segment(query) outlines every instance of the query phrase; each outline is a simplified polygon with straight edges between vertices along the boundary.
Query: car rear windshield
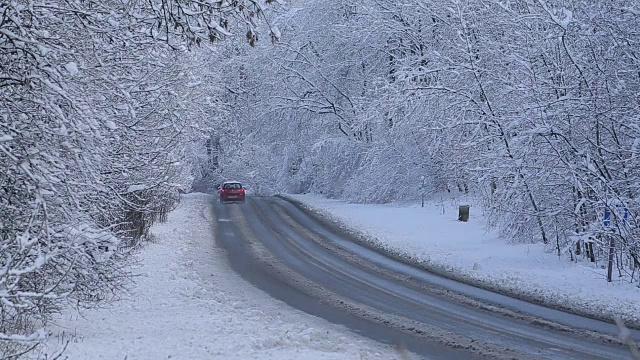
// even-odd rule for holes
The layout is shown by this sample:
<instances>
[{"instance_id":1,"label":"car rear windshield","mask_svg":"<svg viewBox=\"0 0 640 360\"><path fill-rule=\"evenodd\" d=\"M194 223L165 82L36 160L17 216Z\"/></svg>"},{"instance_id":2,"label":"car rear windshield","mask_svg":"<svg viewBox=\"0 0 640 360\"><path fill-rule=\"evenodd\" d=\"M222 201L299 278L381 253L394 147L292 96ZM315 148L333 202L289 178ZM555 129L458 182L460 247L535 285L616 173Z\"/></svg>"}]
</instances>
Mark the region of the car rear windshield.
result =
<instances>
[{"instance_id":1,"label":"car rear windshield","mask_svg":"<svg viewBox=\"0 0 640 360\"><path fill-rule=\"evenodd\" d=\"M223 189L241 189L242 187L243 186L239 183L227 183L223 185Z\"/></svg>"}]
</instances>

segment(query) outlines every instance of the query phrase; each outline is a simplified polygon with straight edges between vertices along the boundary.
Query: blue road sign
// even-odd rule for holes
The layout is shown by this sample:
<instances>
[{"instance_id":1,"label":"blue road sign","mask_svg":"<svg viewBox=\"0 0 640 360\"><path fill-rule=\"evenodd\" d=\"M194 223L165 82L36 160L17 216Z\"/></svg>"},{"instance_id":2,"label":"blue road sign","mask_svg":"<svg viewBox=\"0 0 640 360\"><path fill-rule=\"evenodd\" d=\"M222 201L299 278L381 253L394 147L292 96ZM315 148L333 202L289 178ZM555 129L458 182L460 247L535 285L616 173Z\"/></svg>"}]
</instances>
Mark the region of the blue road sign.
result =
<instances>
[{"instance_id":1,"label":"blue road sign","mask_svg":"<svg viewBox=\"0 0 640 360\"><path fill-rule=\"evenodd\" d=\"M607 208L604 211L604 216L603 223L605 227L607 227L611 225L611 210ZM624 207L626 208L622 208L622 216L623 224L625 224L626 225L629 218L629 213L628 208Z\"/></svg>"}]
</instances>

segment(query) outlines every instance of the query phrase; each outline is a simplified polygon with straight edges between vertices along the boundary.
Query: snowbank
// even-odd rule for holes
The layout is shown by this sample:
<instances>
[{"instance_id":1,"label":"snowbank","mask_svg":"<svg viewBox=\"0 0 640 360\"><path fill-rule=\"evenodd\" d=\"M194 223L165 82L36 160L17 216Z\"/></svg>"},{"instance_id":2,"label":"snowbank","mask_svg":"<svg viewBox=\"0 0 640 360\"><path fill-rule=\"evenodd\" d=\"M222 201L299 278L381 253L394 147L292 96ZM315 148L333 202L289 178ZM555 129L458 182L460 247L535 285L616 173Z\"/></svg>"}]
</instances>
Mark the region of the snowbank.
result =
<instances>
[{"instance_id":1,"label":"snowbank","mask_svg":"<svg viewBox=\"0 0 640 360\"><path fill-rule=\"evenodd\" d=\"M597 317L612 318L615 314L636 325L640 324L640 290L636 285L620 281L606 283L606 270L586 262L573 263L564 258L560 259L553 253L546 252L543 244L511 244L485 228L486 221L479 206L472 206L470 221L466 223L457 221L457 202L427 203L423 209L418 205L374 205L352 204L343 201L331 200L315 195L287 195L313 210L321 212L360 233L377 247L414 260L454 277L489 288L556 307L567 309Z\"/></svg>"},{"instance_id":2,"label":"snowbank","mask_svg":"<svg viewBox=\"0 0 640 360\"><path fill-rule=\"evenodd\" d=\"M65 354L70 359L133 359L137 360L182 359L386 359L399 358L392 349L351 333L347 329L295 310L246 283L227 266L225 256L215 244L211 227L211 207L214 197L201 194L185 195L179 208L170 214L168 223L155 226L152 230L158 240L142 250L138 272L140 276L128 299L107 308L85 312L82 317L70 313L59 319L45 351L52 353L72 337Z\"/></svg>"}]
</instances>

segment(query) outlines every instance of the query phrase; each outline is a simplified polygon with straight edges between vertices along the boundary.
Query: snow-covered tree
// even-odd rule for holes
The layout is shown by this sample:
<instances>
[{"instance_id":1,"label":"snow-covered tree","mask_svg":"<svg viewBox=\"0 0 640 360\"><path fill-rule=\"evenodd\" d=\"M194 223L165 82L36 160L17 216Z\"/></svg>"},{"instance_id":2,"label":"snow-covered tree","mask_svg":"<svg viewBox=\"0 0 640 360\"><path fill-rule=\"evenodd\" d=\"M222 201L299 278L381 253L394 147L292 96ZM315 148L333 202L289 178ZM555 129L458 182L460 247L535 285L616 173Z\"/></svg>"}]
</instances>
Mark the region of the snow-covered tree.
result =
<instances>
[{"instance_id":1,"label":"snow-covered tree","mask_svg":"<svg viewBox=\"0 0 640 360\"><path fill-rule=\"evenodd\" d=\"M366 202L385 202L412 197L415 191L398 192L395 184L402 183L415 190L424 174L432 190L469 193L486 203L492 223L514 242L543 242L559 254L576 260L576 250L585 255L585 242L593 242L606 261L612 245L620 274L637 266L639 239L637 229L640 110L637 96L640 86L638 51L640 28L638 5L631 0L619 0L603 3L575 0L558 3L536 0L464 2L451 0L419 1L346 0L328 4L308 1L274 19L274 23L282 22L283 41L270 57L260 48L237 57L243 62L245 90L260 104L257 111L235 113L248 135L233 141L234 150L225 161L237 154L265 154L247 158L247 169L269 169L261 179L276 191L317 191L328 196ZM603 226L604 211L612 212L612 227ZM246 99L229 99L239 109ZM239 78L231 76L227 83L236 84Z\"/></svg>"},{"instance_id":2,"label":"snow-covered tree","mask_svg":"<svg viewBox=\"0 0 640 360\"><path fill-rule=\"evenodd\" d=\"M209 51L207 47L238 33L245 34L250 45L256 45L259 23L266 20L260 3L252 0L204 2L155 0L120 2L13 1L0 3L0 301L0 355L9 359L30 350L45 337L43 326L53 313L66 304L87 306L116 297L127 278L127 250L145 238L152 222L163 219L178 199L177 190L189 186L190 179L187 149L192 139L198 137L211 103L198 84L216 72L201 62ZM274 36L277 30L266 25L266 33Z\"/></svg>"}]
</instances>

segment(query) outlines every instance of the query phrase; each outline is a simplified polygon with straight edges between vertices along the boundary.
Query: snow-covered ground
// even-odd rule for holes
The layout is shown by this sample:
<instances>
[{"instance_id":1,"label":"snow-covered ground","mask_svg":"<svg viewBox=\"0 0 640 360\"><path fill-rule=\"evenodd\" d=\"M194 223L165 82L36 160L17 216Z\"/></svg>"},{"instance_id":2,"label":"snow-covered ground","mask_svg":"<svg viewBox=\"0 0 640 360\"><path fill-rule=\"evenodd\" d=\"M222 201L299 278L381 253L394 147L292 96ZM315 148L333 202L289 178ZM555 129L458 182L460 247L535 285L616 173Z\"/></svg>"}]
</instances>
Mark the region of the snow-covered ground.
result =
<instances>
[{"instance_id":1,"label":"snow-covered ground","mask_svg":"<svg viewBox=\"0 0 640 360\"><path fill-rule=\"evenodd\" d=\"M454 200L427 203L423 209L418 205L372 205L354 204L328 199L315 195L289 195L308 207L326 215L362 234L375 245L391 252L414 259L428 267L440 270L473 283L482 283L486 286L546 303L574 309L594 315L617 315L636 324L640 323L640 289L634 284L620 281L606 282L606 270L585 261L573 263L564 258L559 259L556 254L547 252L542 244L510 244L495 233L486 229L486 221L479 206L472 206L469 223L457 222L458 203Z\"/></svg>"},{"instance_id":2,"label":"snow-covered ground","mask_svg":"<svg viewBox=\"0 0 640 360\"><path fill-rule=\"evenodd\" d=\"M158 240L142 250L140 266L135 270L141 275L137 280L129 300L124 300L106 308L84 312L81 317L70 312L58 319L56 328L48 329L53 333L44 352L52 353L73 336L64 355L69 359L149 360L170 359L396 359L402 358L391 348L358 336L341 327L293 309L245 282L228 267L225 256L215 243L211 226L211 208L214 197L202 194L185 195L179 207L169 215L168 223L155 225L152 230Z\"/></svg>"}]
</instances>

